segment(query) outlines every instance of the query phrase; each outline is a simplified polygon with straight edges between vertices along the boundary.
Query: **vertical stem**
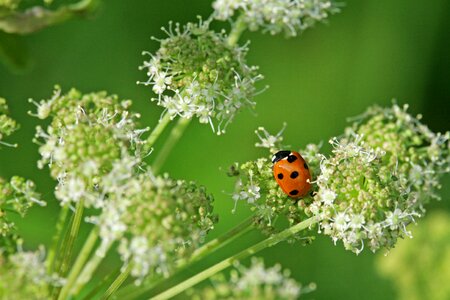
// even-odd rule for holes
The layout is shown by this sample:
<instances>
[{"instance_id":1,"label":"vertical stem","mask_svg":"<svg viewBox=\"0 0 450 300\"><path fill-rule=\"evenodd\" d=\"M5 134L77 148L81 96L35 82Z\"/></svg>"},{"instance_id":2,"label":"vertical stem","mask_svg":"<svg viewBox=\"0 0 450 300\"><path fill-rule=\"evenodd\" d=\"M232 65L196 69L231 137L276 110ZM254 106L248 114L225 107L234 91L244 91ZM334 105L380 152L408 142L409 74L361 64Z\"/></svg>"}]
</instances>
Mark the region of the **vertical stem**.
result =
<instances>
[{"instance_id":1,"label":"vertical stem","mask_svg":"<svg viewBox=\"0 0 450 300\"><path fill-rule=\"evenodd\" d=\"M201 247L195 250L191 257L187 260L181 260L177 262L177 268L170 278L164 278L154 281L149 284L136 287L133 283L120 290L117 295L119 299L125 300L128 299L134 299L142 295L151 291L155 287L163 283L168 281L175 276L179 274L190 266L195 262L221 248L222 248L240 236L244 234L253 228L253 217L250 217L245 220L224 234L210 241Z\"/></svg>"},{"instance_id":2,"label":"vertical stem","mask_svg":"<svg viewBox=\"0 0 450 300\"><path fill-rule=\"evenodd\" d=\"M98 267L101 262L112 245L111 241L107 242L102 242L102 243L88 262L84 267L74 284L70 292L73 295L77 295L83 286L85 284L91 279L92 275ZM99 252L105 253L106 254L101 256ZM102 249L102 251L99 251L99 249Z\"/></svg>"},{"instance_id":3,"label":"vertical stem","mask_svg":"<svg viewBox=\"0 0 450 300\"><path fill-rule=\"evenodd\" d=\"M189 124L192 119L180 118L177 123L173 128L170 134L162 148L158 152L158 154L153 164L152 169L155 174L159 172L160 169L164 163L172 149L176 143L180 138Z\"/></svg>"},{"instance_id":4,"label":"vertical stem","mask_svg":"<svg viewBox=\"0 0 450 300\"><path fill-rule=\"evenodd\" d=\"M131 271L131 264L128 264L126 268L114 281L110 286L102 297L101 299L104 300L108 299L112 296L128 277Z\"/></svg>"},{"instance_id":5,"label":"vertical stem","mask_svg":"<svg viewBox=\"0 0 450 300\"><path fill-rule=\"evenodd\" d=\"M52 239L52 244L48 252L47 260L46 261L47 268L47 272L50 276L54 271L56 254L56 252L64 237L63 231L67 218L69 210L69 206L63 206L60 211L58 220L56 224L56 231Z\"/></svg>"},{"instance_id":6,"label":"vertical stem","mask_svg":"<svg viewBox=\"0 0 450 300\"><path fill-rule=\"evenodd\" d=\"M320 217L314 216L285 230L266 239L242 251L237 254L225 259L209 268L191 277L153 297L150 299L157 300L164 300L175 296L198 283L223 270L230 266L235 262L241 260L266 248L273 246L282 241L305 229L318 222Z\"/></svg>"},{"instance_id":7,"label":"vertical stem","mask_svg":"<svg viewBox=\"0 0 450 300\"><path fill-rule=\"evenodd\" d=\"M240 16L233 25L229 35L228 38L227 42L229 46L235 46L237 43L240 37L247 27L247 25L243 18L243 16Z\"/></svg>"},{"instance_id":8,"label":"vertical stem","mask_svg":"<svg viewBox=\"0 0 450 300\"><path fill-rule=\"evenodd\" d=\"M64 276L68 268L70 262L71 256L76 238L78 234L79 230L84 209L84 199L80 199L77 204L75 213L69 234L69 237L66 246L65 252L64 252L60 270L59 274Z\"/></svg>"},{"instance_id":9,"label":"vertical stem","mask_svg":"<svg viewBox=\"0 0 450 300\"><path fill-rule=\"evenodd\" d=\"M83 266L87 260L98 238L98 227L95 227L91 232L85 243L76 260L67 278L67 281L60 293L58 299L66 299L81 270Z\"/></svg>"},{"instance_id":10,"label":"vertical stem","mask_svg":"<svg viewBox=\"0 0 450 300\"><path fill-rule=\"evenodd\" d=\"M161 134L164 130L165 128L171 120L170 116L167 112L159 121L155 128L153 129L151 133L147 139L146 148L148 150L152 149L151 148L154 144L157 139Z\"/></svg>"}]
</instances>

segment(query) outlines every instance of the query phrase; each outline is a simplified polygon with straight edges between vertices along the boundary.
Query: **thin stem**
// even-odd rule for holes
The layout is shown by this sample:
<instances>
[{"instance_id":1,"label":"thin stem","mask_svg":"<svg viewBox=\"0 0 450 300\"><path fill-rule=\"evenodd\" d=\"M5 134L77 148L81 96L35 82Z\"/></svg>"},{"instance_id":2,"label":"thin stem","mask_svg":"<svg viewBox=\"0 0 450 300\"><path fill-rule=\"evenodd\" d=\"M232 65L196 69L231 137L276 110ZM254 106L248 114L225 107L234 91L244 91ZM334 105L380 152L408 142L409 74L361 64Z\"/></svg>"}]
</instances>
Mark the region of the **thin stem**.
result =
<instances>
[{"instance_id":1,"label":"thin stem","mask_svg":"<svg viewBox=\"0 0 450 300\"><path fill-rule=\"evenodd\" d=\"M86 262L98 238L99 231L97 226L91 232L79 254L67 278L67 281L60 293L58 299L66 299L81 270L83 266Z\"/></svg>"},{"instance_id":2,"label":"thin stem","mask_svg":"<svg viewBox=\"0 0 450 300\"><path fill-rule=\"evenodd\" d=\"M164 300L175 296L198 283L223 270L230 266L235 262L241 260L266 248L271 247L284 240L305 229L318 222L320 217L314 216L285 230L266 239L230 257L195 275L168 289L152 298L154 300Z\"/></svg>"},{"instance_id":3,"label":"thin stem","mask_svg":"<svg viewBox=\"0 0 450 300\"><path fill-rule=\"evenodd\" d=\"M210 241L201 247L195 250L188 260L179 260L177 263L177 268L169 278L161 278L158 280L154 281L147 285L143 285L140 287L136 287L133 283L120 290L117 294L117 298L123 300L130 299L134 299L146 293L150 293L152 289L161 284L170 281L175 276L181 273L197 261L221 248L222 248L240 236L250 231L253 227L253 217L251 216L224 234Z\"/></svg>"},{"instance_id":4,"label":"thin stem","mask_svg":"<svg viewBox=\"0 0 450 300\"><path fill-rule=\"evenodd\" d=\"M151 133L147 139L146 145L145 145L147 150L150 150L158 138L164 130L165 128L171 120L170 116L167 112L159 121L155 128L153 129Z\"/></svg>"},{"instance_id":5,"label":"thin stem","mask_svg":"<svg viewBox=\"0 0 450 300\"><path fill-rule=\"evenodd\" d=\"M46 261L47 269L47 273L49 274L53 274L55 265L56 253L58 248L61 244L64 237L63 231L67 218L69 210L69 206L67 205L63 206L59 214L59 217L56 224L56 231L52 239L52 244L48 252L47 260Z\"/></svg>"},{"instance_id":6,"label":"thin stem","mask_svg":"<svg viewBox=\"0 0 450 300\"><path fill-rule=\"evenodd\" d=\"M107 284L109 281L110 283L112 279L118 276L121 272L121 266L116 272L112 272L106 275L100 282L96 284L96 286L91 289L88 293L79 299L78 300L94 299L94 298L102 289L106 289Z\"/></svg>"},{"instance_id":7,"label":"thin stem","mask_svg":"<svg viewBox=\"0 0 450 300\"><path fill-rule=\"evenodd\" d=\"M131 271L131 264L128 264L126 268L114 281L110 286L102 297L101 299L104 300L108 299L112 296L128 277Z\"/></svg>"},{"instance_id":8,"label":"thin stem","mask_svg":"<svg viewBox=\"0 0 450 300\"><path fill-rule=\"evenodd\" d=\"M70 261L74 245L75 240L78 235L79 230L84 209L84 199L80 199L77 204L75 213L69 234L69 235L64 253L59 274L64 276L68 268Z\"/></svg>"},{"instance_id":9,"label":"thin stem","mask_svg":"<svg viewBox=\"0 0 450 300\"><path fill-rule=\"evenodd\" d=\"M228 45L233 46L235 46L237 43L242 34L246 29L247 28L247 24L244 20L243 16L240 16L233 25L227 40Z\"/></svg>"},{"instance_id":10,"label":"thin stem","mask_svg":"<svg viewBox=\"0 0 450 300\"><path fill-rule=\"evenodd\" d=\"M98 267L109 250L113 242L107 241L109 242L103 242L94 253L94 254L88 262L84 267L77 279L70 292L71 295L77 295L83 286L85 284L91 279L92 275Z\"/></svg>"},{"instance_id":11,"label":"thin stem","mask_svg":"<svg viewBox=\"0 0 450 300\"><path fill-rule=\"evenodd\" d=\"M168 156L171 151L176 143L180 138L189 124L192 119L180 118L177 123L172 129L170 134L162 148L158 152L158 154L153 164L152 169L155 174L158 173Z\"/></svg>"}]
</instances>

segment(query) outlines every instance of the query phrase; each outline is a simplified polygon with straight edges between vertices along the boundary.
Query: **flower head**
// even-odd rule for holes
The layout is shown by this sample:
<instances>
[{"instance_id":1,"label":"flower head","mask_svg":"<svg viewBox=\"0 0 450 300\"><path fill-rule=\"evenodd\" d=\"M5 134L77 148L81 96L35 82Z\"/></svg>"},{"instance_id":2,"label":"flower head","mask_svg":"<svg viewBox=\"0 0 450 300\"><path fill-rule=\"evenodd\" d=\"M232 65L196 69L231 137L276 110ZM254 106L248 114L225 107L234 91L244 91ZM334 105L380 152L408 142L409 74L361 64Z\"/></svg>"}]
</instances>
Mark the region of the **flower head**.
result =
<instances>
[{"instance_id":1,"label":"flower head","mask_svg":"<svg viewBox=\"0 0 450 300\"><path fill-rule=\"evenodd\" d=\"M231 271L230 279L228 280L222 274L214 276L211 280L212 287L190 290L188 293L194 300L199 299L213 300L214 299L297 299L302 295L314 291L316 287L315 283L311 283L307 286L303 286L290 277L290 273L288 269L284 269L278 264L271 267L265 267L263 260L259 258L253 258L249 268L239 265Z\"/></svg>"},{"instance_id":2,"label":"flower head","mask_svg":"<svg viewBox=\"0 0 450 300\"><path fill-rule=\"evenodd\" d=\"M13 146L2 141L3 138L8 136L18 129L18 124L6 114L8 114L8 107L4 98L0 98L0 145L4 145Z\"/></svg>"},{"instance_id":3,"label":"flower head","mask_svg":"<svg viewBox=\"0 0 450 300\"><path fill-rule=\"evenodd\" d=\"M449 156L448 133L444 135L431 132L428 128L406 112L406 107L402 108L395 105L391 108L371 107L359 120L346 130L346 134L339 139L335 138L329 141L334 146L333 153L328 159L324 157L320 165L321 173L317 178L318 192L312 205L308 208L312 213L320 215L322 220L320 226L325 235L330 235L335 242L341 240L346 248L356 253L360 253L366 244L373 252L380 248L392 248L399 237L412 236L406 227L424 214L424 205L432 198L438 198L436 190L440 188L439 179L442 173L449 171Z\"/></svg>"},{"instance_id":4,"label":"flower head","mask_svg":"<svg viewBox=\"0 0 450 300\"><path fill-rule=\"evenodd\" d=\"M205 188L197 186L196 183L170 179L167 175L155 177L149 171L129 178L123 178L123 182L117 190L118 185L104 182L101 186L107 190L109 197L100 215L89 220L99 226L102 239L109 243L115 240L120 240L119 252L125 265L131 264L131 274L137 278L137 284L146 276L168 275L174 266L177 259L188 257L203 241L208 231L212 229L218 218L213 214L212 196L206 193ZM119 166L115 175L121 174Z\"/></svg>"},{"instance_id":5,"label":"flower head","mask_svg":"<svg viewBox=\"0 0 450 300\"><path fill-rule=\"evenodd\" d=\"M41 156L38 165L41 169L46 163L49 167L51 175L59 181L56 193L57 198L64 204L70 202L76 202L82 197L86 199L86 205L98 207L102 205L101 196L97 192L97 187L103 176L108 175L116 162L122 160L124 156L131 153L140 160L142 142L139 137L147 129L136 129L136 119L140 116L128 111L131 101L119 101L116 96L109 96L104 92L83 95L78 91L73 89L63 96L58 87L50 100L44 100L39 103L34 103L38 106L36 116L42 119L51 117L51 123L45 131L42 127L37 128L36 141L43 141L39 149Z\"/></svg>"},{"instance_id":6,"label":"flower head","mask_svg":"<svg viewBox=\"0 0 450 300\"><path fill-rule=\"evenodd\" d=\"M160 40L160 49L154 54L143 52L151 57L140 67L146 70L149 78L143 84L152 86L153 91L158 96L154 99L173 118L177 116L188 119L196 117L202 123L209 123L214 131L218 134L224 133L226 128L240 109L255 106L252 98L255 93L255 82L263 78L257 72L257 68L248 66L245 61L247 47L230 46L224 33L216 33L208 28L209 22L197 24L189 23L182 28L177 23L173 29L172 23L169 24L169 29L165 31L169 37Z\"/></svg>"},{"instance_id":7,"label":"flower head","mask_svg":"<svg viewBox=\"0 0 450 300\"><path fill-rule=\"evenodd\" d=\"M48 275L45 263L45 252L43 246L34 252L23 251L19 243L19 250L15 253L6 258L0 253L0 293L3 299L40 299L44 300L49 298L48 289L49 285L59 287L63 285L64 280L56 275Z\"/></svg>"},{"instance_id":8,"label":"flower head","mask_svg":"<svg viewBox=\"0 0 450 300\"><path fill-rule=\"evenodd\" d=\"M294 200L284 193L274 178L270 153L270 156L263 157L241 164L237 164L233 165L229 175L238 177L233 198L236 204L240 201L247 202L255 213L255 224L266 233L271 234L277 230L276 223L286 218L291 225L298 223L306 218L305 208L313 199L309 196ZM263 128L259 128L256 132L261 142L256 144L257 147L261 147L268 148L271 152L275 152L280 149L282 139L281 134L282 130L276 135L272 135ZM318 152L319 147L313 144L309 144L306 149L299 151L308 163L310 170L313 175L319 173L318 167L320 162L321 157Z\"/></svg>"},{"instance_id":9,"label":"flower head","mask_svg":"<svg viewBox=\"0 0 450 300\"><path fill-rule=\"evenodd\" d=\"M215 10L215 18L222 20L229 20L238 10L240 13L240 17L246 24L250 30L255 31L260 29L264 32L268 32L273 35L283 32L286 36L291 37L296 36L307 28L311 27L317 22L323 21L331 14L338 12L336 5L332 1L322 0L217 0L212 3Z\"/></svg>"}]
</instances>

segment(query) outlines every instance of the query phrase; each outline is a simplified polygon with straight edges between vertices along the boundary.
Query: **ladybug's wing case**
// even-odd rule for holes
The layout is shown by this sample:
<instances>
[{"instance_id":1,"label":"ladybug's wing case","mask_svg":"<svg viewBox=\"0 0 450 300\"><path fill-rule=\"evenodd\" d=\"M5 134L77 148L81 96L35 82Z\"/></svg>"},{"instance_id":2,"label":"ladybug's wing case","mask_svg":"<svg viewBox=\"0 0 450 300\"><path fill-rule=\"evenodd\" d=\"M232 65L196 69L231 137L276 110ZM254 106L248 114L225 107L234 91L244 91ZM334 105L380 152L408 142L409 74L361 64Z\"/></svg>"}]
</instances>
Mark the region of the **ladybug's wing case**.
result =
<instances>
[{"instance_id":1,"label":"ladybug's wing case","mask_svg":"<svg viewBox=\"0 0 450 300\"><path fill-rule=\"evenodd\" d=\"M291 197L296 198L301 197L307 194L310 189L310 185L311 177L308 167L306 163L299 153L292 151L290 155L278 161L274 164L273 169L274 176L277 182L285 193Z\"/></svg>"}]
</instances>

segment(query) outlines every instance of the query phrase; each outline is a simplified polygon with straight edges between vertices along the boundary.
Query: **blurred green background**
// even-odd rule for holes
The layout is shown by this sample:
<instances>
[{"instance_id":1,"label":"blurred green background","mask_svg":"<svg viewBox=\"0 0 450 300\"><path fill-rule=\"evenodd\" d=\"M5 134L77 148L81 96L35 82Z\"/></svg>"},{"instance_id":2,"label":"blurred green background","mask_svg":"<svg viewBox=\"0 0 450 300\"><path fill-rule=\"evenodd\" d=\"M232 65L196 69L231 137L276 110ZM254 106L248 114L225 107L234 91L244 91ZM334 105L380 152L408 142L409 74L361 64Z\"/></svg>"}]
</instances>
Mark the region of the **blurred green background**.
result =
<instances>
[{"instance_id":1,"label":"blurred green background","mask_svg":"<svg viewBox=\"0 0 450 300\"><path fill-rule=\"evenodd\" d=\"M241 202L235 214L230 213L234 204L231 197L234 181L226 176L227 167L234 161L244 162L266 154L263 150L256 149L254 130L260 125L276 133L285 121L289 124L284 134L286 143L297 149L310 142L327 141L331 136L340 134L346 125L346 118L359 114L372 104L389 105L394 97L401 103L409 103L412 114L422 113L424 122L435 131L450 130L450 2L446 0L421 1L417 0L381 0L375 1L347 0L341 13L331 17L328 24L320 24L297 38L287 40L282 37L246 32L240 42L251 39L248 63L258 65L270 89L258 96L256 114L248 111L239 114L224 136L214 136L209 127L193 122L171 155L164 169L174 177L195 180L206 186L216 196L216 210L220 216L220 222L208 238L216 237L250 214ZM27 70L17 71L0 64L0 96L8 100L12 116L21 124L21 130L8 140L21 144L18 149L2 148L0 155L0 176L8 177L17 174L34 180L49 203L48 208L34 208L26 220L17 220L28 248L48 243L56 221L58 207L52 193L55 182L48 177L48 170L37 170L37 146L31 142L38 120L28 116L27 111L34 108L27 101L30 97L36 100L50 97L54 84L60 84L65 91L74 86L84 92L103 90L134 100L134 109L142 114L142 125L154 127L162 110L149 101L152 95L149 87L135 85L137 80L145 80L145 74L137 69L143 60L142 50L155 51L158 46L149 36L164 37L159 28L172 20L182 23L196 20L197 14L207 18L211 12L211 2L203 0L127 1L111 0L104 3L98 12L87 20L73 20L20 39L24 46L14 50L29 56ZM394 284L379 276L374 266L376 256L366 251L357 256L332 243L328 237L321 237L308 247L282 244L261 253L268 265L278 262L291 270L294 277L303 283L316 282L319 289L307 298L324 299L396 299ZM450 176L445 176L443 184L442 201L430 204L429 210L450 210ZM255 234L217 254L221 256L261 237ZM105 264L103 272L112 266Z\"/></svg>"}]
</instances>

